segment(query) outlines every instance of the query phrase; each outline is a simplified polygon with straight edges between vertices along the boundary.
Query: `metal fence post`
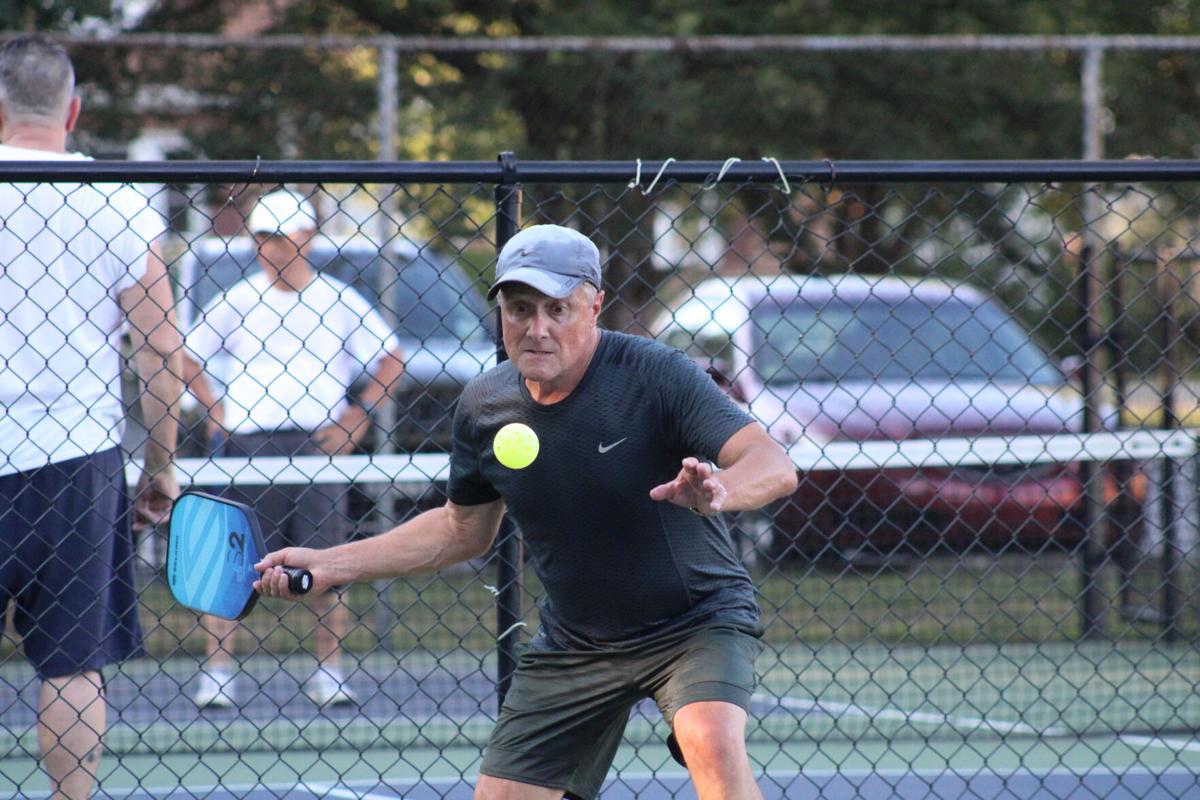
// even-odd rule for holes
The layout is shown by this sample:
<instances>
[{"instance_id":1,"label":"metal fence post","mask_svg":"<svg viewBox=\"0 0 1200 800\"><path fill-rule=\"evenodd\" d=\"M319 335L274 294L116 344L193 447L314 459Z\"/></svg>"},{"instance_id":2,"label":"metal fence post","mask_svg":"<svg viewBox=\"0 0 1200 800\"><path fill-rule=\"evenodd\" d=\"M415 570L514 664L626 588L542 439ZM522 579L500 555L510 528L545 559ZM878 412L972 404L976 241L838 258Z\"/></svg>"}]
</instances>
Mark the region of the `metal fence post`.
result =
<instances>
[{"instance_id":1,"label":"metal fence post","mask_svg":"<svg viewBox=\"0 0 1200 800\"><path fill-rule=\"evenodd\" d=\"M1082 241L1078 273L1077 300L1083 332L1084 361L1081 378L1084 409L1083 432L1091 434L1102 429L1097 394L1102 382L1102 371L1097 363L1101 356L1098 347L1105 337L1101 308L1093 307L1107 291L1098 274L1100 249L1093 226L1100 216L1098 199L1099 185L1084 183ZM1102 597L1098 582L1105 560L1105 519L1100 482L1104 471L1091 462L1083 462L1080 477L1084 487L1084 539L1082 547L1080 607L1083 638L1096 638L1102 635ZM1104 142L1100 121L1103 99L1102 69L1103 49L1097 45L1085 49L1081 71L1081 90L1083 105L1083 147L1085 160L1102 158Z\"/></svg>"},{"instance_id":2,"label":"metal fence post","mask_svg":"<svg viewBox=\"0 0 1200 800\"><path fill-rule=\"evenodd\" d=\"M1091 460L1080 463L1080 477L1084 490L1083 525L1084 530L1080 564L1080 610L1083 639L1102 637L1102 600L1098 581L1104 561L1104 542L1105 522L1102 505L1101 470ZM1082 327L1083 368L1081 372L1081 391L1084 407L1083 433L1095 433L1101 429L1097 393L1100 387L1098 360L1100 355L1098 349L1101 326L1096 308L1096 266L1093 262L1097 255L1089 237L1085 236L1076 277L1076 301ZM1085 197L1085 214L1084 229L1086 233L1095 217L1086 214L1090 204ZM1095 186L1084 191L1095 192Z\"/></svg>"},{"instance_id":3,"label":"metal fence post","mask_svg":"<svg viewBox=\"0 0 1200 800\"><path fill-rule=\"evenodd\" d=\"M1161 607L1164 641L1175 642L1179 640L1178 527L1180 512L1177 501L1177 471L1174 459L1165 456L1162 460L1160 504L1162 532L1161 569L1162 578ZM1156 277L1162 311L1160 331L1160 366L1164 374L1161 398L1162 428L1173 430L1181 427L1175 409L1179 367L1175 359L1176 344L1181 334L1174 312L1175 306L1173 289L1178 290L1179 284L1173 281L1170 262L1160 261Z\"/></svg>"},{"instance_id":4,"label":"metal fence post","mask_svg":"<svg viewBox=\"0 0 1200 800\"><path fill-rule=\"evenodd\" d=\"M519 533L510 517L505 515L498 535L497 560L497 683L498 705L502 706L516 665L515 649L517 641L516 628L522 617L522 572L523 548ZM505 244L520 229L521 209L521 191L517 183L516 169L517 157L510 151L506 151L497 156L503 168L501 183L493 190L496 213L496 247L498 255ZM497 313L495 333L498 363L508 359L503 343L501 321Z\"/></svg>"}]
</instances>

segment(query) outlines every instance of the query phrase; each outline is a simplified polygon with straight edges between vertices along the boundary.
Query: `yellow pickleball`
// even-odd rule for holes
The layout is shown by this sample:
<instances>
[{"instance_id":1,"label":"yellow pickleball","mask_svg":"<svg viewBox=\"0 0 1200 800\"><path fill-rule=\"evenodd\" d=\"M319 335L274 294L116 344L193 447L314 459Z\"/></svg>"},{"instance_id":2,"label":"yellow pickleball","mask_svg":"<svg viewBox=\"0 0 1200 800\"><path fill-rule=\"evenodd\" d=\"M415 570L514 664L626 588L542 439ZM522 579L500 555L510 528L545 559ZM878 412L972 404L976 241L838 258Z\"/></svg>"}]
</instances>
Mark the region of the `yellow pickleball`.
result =
<instances>
[{"instance_id":1,"label":"yellow pickleball","mask_svg":"<svg viewBox=\"0 0 1200 800\"><path fill-rule=\"evenodd\" d=\"M536 434L528 425L521 423L509 423L501 428L495 436L493 443L493 451L498 461L503 465L511 469L524 469L534 462L539 452L539 440Z\"/></svg>"}]
</instances>

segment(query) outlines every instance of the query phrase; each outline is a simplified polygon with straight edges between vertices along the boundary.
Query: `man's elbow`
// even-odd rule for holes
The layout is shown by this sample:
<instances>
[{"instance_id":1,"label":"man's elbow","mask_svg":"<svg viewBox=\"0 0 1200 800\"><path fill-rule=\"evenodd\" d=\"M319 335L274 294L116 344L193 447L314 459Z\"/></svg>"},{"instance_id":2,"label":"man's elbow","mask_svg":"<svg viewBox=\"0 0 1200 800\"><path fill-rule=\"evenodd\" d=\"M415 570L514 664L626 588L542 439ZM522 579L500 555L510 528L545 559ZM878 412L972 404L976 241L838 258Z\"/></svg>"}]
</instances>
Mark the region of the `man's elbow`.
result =
<instances>
[{"instance_id":1,"label":"man's elbow","mask_svg":"<svg viewBox=\"0 0 1200 800\"><path fill-rule=\"evenodd\" d=\"M492 539L480 540L474 542L471 546L467 548L466 553L462 561L468 561L483 557L489 553L491 546Z\"/></svg>"},{"instance_id":2,"label":"man's elbow","mask_svg":"<svg viewBox=\"0 0 1200 800\"><path fill-rule=\"evenodd\" d=\"M405 374L405 364L403 354L398 350L390 355L391 363L390 374L389 389Z\"/></svg>"},{"instance_id":3,"label":"man's elbow","mask_svg":"<svg viewBox=\"0 0 1200 800\"><path fill-rule=\"evenodd\" d=\"M157 325L145 334L142 352L146 353L164 361L174 361L179 363L181 368L183 364L182 336L176 327L168 322L164 322Z\"/></svg>"},{"instance_id":4,"label":"man's elbow","mask_svg":"<svg viewBox=\"0 0 1200 800\"><path fill-rule=\"evenodd\" d=\"M496 536L497 531L484 528L475 531L473 536L467 539L467 549L469 553L464 560L468 560L485 556L490 551Z\"/></svg>"},{"instance_id":5,"label":"man's elbow","mask_svg":"<svg viewBox=\"0 0 1200 800\"><path fill-rule=\"evenodd\" d=\"M792 494L798 489L799 479L797 471L786 451L779 447L776 457L776 466L773 471L774 495L773 500Z\"/></svg>"},{"instance_id":6,"label":"man's elbow","mask_svg":"<svg viewBox=\"0 0 1200 800\"><path fill-rule=\"evenodd\" d=\"M789 461L784 470L779 477L779 487L776 495L776 499L792 494L798 489L799 483L799 477L796 469Z\"/></svg>"},{"instance_id":7,"label":"man's elbow","mask_svg":"<svg viewBox=\"0 0 1200 800\"><path fill-rule=\"evenodd\" d=\"M486 555L489 551L499 529L499 518L493 520L489 518L463 514L461 508L455 508L449 502L445 508L449 514L453 531L452 537L454 542L454 561L459 562L466 561Z\"/></svg>"}]
</instances>

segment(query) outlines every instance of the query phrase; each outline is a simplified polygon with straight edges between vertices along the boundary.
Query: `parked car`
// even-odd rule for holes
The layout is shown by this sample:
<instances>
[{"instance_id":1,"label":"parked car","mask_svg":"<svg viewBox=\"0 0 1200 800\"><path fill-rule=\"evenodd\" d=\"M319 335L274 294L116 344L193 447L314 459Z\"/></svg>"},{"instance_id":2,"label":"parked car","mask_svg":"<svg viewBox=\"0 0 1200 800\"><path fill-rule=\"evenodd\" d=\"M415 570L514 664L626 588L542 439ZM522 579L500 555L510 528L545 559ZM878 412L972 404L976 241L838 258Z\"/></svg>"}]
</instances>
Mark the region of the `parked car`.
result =
<instances>
[{"instance_id":1,"label":"parked car","mask_svg":"<svg viewBox=\"0 0 1200 800\"><path fill-rule=\"evenodd\" d=\"M708 278L650 325L657 337L697 358L784 445L907 440L990 435L1057 434L1081 430L1083 402L1059 368L1002 305L975 287L939 281L845 275L836 277ZM1077 540L1083 491L1076 464L1054 463L1004 465L933 465L927 467L802 471L798 492L774 511L773 558L793 552L811 557L890 553L900 548L924 551L934 547L1004 546L1015 541L1028 545Z\"/></svg>"},{"instance_id":2,"label":"parked car","mask_svg":"<svg viewBox=\"0 0 1200 800\"><path fill-rule=\"evenodd\" d=\"M467 382L495 362L495 346L484 301L460 267L405 242L383 251L361 239L338 244L326 238L317 238L308 257L315 268L352 286L394 324L405 359L405 373L395 394L397 417L390 437L398 452L449 452L453 404ZM177 270L180 287L179 317L186 331L198 313L221 292L259 269L253 240L247 237L228 239L206 237L191 243Z\"/></svg>"}]
</instances>

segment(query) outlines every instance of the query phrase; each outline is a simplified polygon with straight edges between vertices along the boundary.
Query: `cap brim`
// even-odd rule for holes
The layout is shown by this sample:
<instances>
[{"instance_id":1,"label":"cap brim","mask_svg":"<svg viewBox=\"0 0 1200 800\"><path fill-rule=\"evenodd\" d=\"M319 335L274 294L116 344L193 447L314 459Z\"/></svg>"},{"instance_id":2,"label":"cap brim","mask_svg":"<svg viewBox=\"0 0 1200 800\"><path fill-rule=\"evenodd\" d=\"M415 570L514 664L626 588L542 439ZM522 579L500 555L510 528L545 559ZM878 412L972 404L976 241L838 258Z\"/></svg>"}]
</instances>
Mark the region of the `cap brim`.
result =
<instances>
[{"instance_id":1,"label":"cap brim","mask_svg":"<svg viewBox=\"0 0 1200 800\"><path fill-rule=\"evenodd\" d=\"M316 231L316 225L307 223L290 224L287 222L277 225L261 225L256 228L249 228L251 235L283 236L288 237L304 231Z\"/></svg>"},{"instance_id":2,"label":"cap brim","mask_svg":"<svg viewBox=\"0 0 1200 800\"><path fill-rule=\"evenodd\" d=\"M491 287L487 296L489 300L494 299L497 293L505 284L514 283L521 283L530 286L540 292L556 299L565 299L580 285L587 279L579 277L564 276L530 267L521 267L509 271Z\"/></svg>"}]
</instances>

